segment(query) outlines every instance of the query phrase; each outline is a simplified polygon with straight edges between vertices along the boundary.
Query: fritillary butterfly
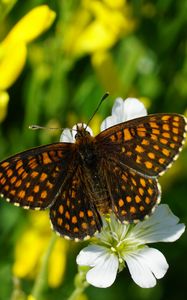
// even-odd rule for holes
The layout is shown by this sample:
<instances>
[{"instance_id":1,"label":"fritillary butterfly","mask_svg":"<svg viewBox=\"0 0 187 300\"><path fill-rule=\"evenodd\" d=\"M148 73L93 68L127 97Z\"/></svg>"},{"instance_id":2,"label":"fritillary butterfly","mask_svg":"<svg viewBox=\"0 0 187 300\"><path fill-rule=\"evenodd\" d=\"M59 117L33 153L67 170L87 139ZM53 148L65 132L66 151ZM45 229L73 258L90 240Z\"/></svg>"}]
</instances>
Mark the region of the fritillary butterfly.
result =
<instances>
[{"instance_id":1,"label":"fritillary butterfly","mask_svg":"<svg viewBox=\"0 0 187 300\"><path fill-rule=\"evenodd\" d=\"M162 175L177 157L184 143L187 123L183 116L176 114L154 114L125 122L111 127L103 131L93 138L83 126L77 124L76 143L56 143L31 149L13 156L0 163L0 195L9 202L27 209L50 209L50 217L54 230L64 237L76 240L86 239L102 229L102 222L101 215L113 212L121 222L136 222L143 219L153 211L156 205L160 200L160 190L157 178Z\"/></svg>"}]
</instances>

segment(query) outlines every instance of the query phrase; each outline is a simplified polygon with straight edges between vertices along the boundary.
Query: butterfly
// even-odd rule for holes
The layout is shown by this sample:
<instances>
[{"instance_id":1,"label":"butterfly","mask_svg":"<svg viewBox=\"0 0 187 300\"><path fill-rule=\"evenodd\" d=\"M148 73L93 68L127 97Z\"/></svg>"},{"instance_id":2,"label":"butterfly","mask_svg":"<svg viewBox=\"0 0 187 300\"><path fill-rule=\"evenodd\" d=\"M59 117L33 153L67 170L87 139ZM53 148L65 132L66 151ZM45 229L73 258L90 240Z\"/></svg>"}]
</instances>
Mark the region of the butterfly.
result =
<instances>
[{"instance_id":1,"label":"butterfly","mask_svg":"<svg viewBox=\"0 0 187 300\"><path fill-rule=\"evenodd\" d=\"M160 202L161 192L158 182L158 177L163 174L177 157L183 146L187 129L187 120L180 114L155 114L130 120L113 126L101 132L95 137L91 136L88 130L81 124L77 124L75 143L60 142L34 148L15 155L5 160L0 163L0 196L9 202L27 209L34 209L41 210L50 208L50 220L55 231L66 238L77 240L82 240L92 236L102 228L102 215L113 212L120 222L135 223L142 220L153 212L156 205Z\"/></svg>"}]
</instances>

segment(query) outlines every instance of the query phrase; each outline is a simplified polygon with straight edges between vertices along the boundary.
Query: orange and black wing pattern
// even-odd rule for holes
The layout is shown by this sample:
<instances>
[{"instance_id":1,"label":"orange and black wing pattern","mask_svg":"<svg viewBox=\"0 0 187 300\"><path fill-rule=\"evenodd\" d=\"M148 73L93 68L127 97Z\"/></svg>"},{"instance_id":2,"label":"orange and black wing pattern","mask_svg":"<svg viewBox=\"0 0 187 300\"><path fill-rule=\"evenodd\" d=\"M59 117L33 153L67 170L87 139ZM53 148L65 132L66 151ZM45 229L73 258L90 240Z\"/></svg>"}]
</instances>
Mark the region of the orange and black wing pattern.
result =
<instances>
[{"instance_id":1,"label":"orange and black wing pattern","mask_svg":"<svg viewBox=\"0 0 187 300\"><path fill-rule=\"evenodd\" d=\"M9 158L0 163L0 196L13 204L24 208L37 209L44 209L52 205L56 198L61 188L67 179L68 174L68 164L72 163L74 152L74 144L68 143L58 143L35 148L25 151Z\"/></svg>"},{"instance_id":2,"label":"orange and black wing pattern","mask_svg":"<svg viewBox=\"0 0 187 300\"><path fill-rule=\"evenodd\" d=\"M144 218L152 213L155 207L160 201L161 194L160 187L158 183L157 179L143 176L127 167L122 167L118 161L113 160L109 158L107 162L105 162L104 175L105 180L107 185L108 192L111 200L112 206L111 205L112 210L116 216L121 222L134 223L144 219Z\"/></svg>"},{"instance_id":3,"label":"orange and black wing pattern","mask_svg":"<svg viewBox=\"0 0 187 300\"><path fill-rule=\"evenodd\" d=\"M55 202L50 209L50 217L52 225L55 231L66 238L78 240L86 239L94 235L95 232L100 230L102 226L102 221L100 216L94 203L93 195L89 191L88 187L86 184L87 180L85 177L85 173L83 168L79 165L73 176L69 179L61 192L57 197Z\"/></svg>"},{"instance_id":4,"label":"orange and black wing pattern","mask_svg":"<svg viewBox=\"0 0 187 300\"><path fill-rule=\"evenodd\" d=\"M155 114L130 120L126 122L115 125L105 130L98 135L96 137L97 142L102 145L103 153L107 153L107 157L115 157L122 166L125 166L145 176L152 177L156 177L163 174L166 170L177 157L185 141L187 126L186 118L177 114Z\"/></svg>"}]
</instances>

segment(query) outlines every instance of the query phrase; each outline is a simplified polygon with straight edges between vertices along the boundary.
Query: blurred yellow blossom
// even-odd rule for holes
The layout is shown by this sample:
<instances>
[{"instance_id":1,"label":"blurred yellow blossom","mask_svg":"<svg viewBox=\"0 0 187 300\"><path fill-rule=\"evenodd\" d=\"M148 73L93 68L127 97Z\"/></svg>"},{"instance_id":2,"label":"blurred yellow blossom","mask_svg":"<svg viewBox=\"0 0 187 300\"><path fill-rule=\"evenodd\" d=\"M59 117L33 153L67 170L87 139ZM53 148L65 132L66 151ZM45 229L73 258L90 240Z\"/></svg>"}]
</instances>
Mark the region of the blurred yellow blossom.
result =
<instances>
[{"instance_id":1,"label":"blurred yellow blossom","mask_svg":"<svg viewBox=\"0 0 187 300\"><path fill-rule=\"evenodd\" d=\"M126 2L125 0L115 0L117 1L109 0L104 0L104 4L105 3L109 6L113 8L123 8L123 7Z\"/></svg>"},{"instance_id":2,"label":"blurred yellow blossom","mask_svg":"<svg viewBox=\"0 0 187 300\"><path fill-rule=\"evenodd\" d=\"M7 92L5 91L0 91L0 122L1 122L5 119L7 112L7 107L9 100L9 96Z\"/></svg>"},{"instance_id":3,"label":"blurred yellow blossom","mask_svg":"<svg viewBox=\"0 0 187 300\"><path fill-rule=\"evenodd\" d=\"M136 21L132 17L131 6L124 0L110 1L112 0L80 0L80 6L74 12L69 21L64 26L64 30L63 49L66 55L75 59L78 57L88 54L91 56L91 62L96 73L105 90L109 91L112 95L117 91L123 93L123 86L116 67L116 64L113 59L110 49L121 39L126 35L133 31L136 25Z\"/></svg>"},{"instance_id":4,"label":"blurred yellow blossom","mask_svg":"<svg viewBox=\"0 0 187 300\"><path fill-rule=\"evenodd\" d=\"M24 66L26 60L27 52L27 44L36 38L51 26L56 16L54 11L50 10L47 5L42 5L33 9L20 20L13 28L9 33L5 39L0 43L0 93L4 91L10 87L15 81L21 72Z\"/></svg>"},{"instance_id":5,"label":"blurred yellow blossom","mask_svg":"<svg viewBox=\"0 0 187 300\"><path fill-rule=\"evenodd\" d=\"M47 212L40 212L40 216L39 218L37 212L31 212L30 216L30 220L29 227L22 235L16 245L15 250L15 260L13 266L13 274L20 278L28 277L29 278L35 278L41 267L42 258L49 244L51 237L51 230L49 224L49 217ZM48 282L51 287L55 287L59 285L62 281L65 269L66 261L67 241L61 238L57 238L56 242L49 258L48 267Z\"/></svg>"},{"instance_id":6,"label":"blurred yellow blossom","mask_svg":"<svg viewBox=\"0 0 187 300\"><path fill-rule=\"evenodd\" d=\"M17 78L21 72L25 63L27 51L26 48L26 44L20 41L19 44L11 44L5 48L0 45L1 49L0 47L1 53L3 50L3 52L0 59L0 91L5 90L11 86Z\"/></svg>"},{"instance_id":7,"label":"blurred yellow blossom","mask_svg":"<svg viewBox=\"0 0 187 300\"><path fill-rule=\"evenodd\" d=\"M27 300L38 300L36 298L31 295L30 294L27 298Z\"/></svg>"},{"instance_id":8,"label":"blurred yellow blossom","mask_svg":"<svg viewBox=\"0 0 187 300\"><path fill-rule=\"evenodd\" d=\"M125 1L118 0L115 5L110 1L86 0L82 0L80 7L75 13L66 31L67 33L64 37L64 50L69 54L77 56L82 55L89 53L89 54L93 53L97 51L102 51L110 48L122 37L126 34L132 31L135 25L135 21L131 19L129 9Z\"/></svg>"},{"instance_id":9,"label":"blurred yellow blossom","mask_svg":"<svg viewBox=\"0 0 187 300\"><path fill-rule=\"evenodd\" d=\"M54 21L56 15L54 11L50 10L48 6L46 5L42 5L33 9L22 18L13 28L4 40L2 45L7 45L10 43L17 43L20 41L27 43L31 42L32 40L36 38L50 27Z\"/></svg>"},{"instance_id":10,"label":"blurred yellow blossom","mask_svg":"<svg viewBox=\"0 0 187 300\"><path fill-rule=\"evenodd\" d=\"M66 262L66 255L65 255L67 247L67 243L64 239L60 238L58 238L56 242L53 250L49 259L49 263L48 268L49 266L48 278L48 282L49 286L54 287L54 288L60 285L62 281L63 275L65 270Z\"/></svg>"}]
</instances>

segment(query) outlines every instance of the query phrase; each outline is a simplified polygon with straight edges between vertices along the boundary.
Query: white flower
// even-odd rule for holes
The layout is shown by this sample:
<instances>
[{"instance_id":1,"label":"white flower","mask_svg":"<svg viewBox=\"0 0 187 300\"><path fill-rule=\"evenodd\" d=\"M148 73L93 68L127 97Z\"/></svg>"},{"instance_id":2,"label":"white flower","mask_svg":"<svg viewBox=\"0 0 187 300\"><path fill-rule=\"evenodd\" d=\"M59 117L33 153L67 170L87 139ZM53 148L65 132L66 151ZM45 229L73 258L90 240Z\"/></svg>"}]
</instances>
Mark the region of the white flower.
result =
<instances>
[{"instance_id":1,"label":"white flower","mask_svg":"<svg viewBox=\"0 0 187 300\"><path fill-rule=\"evenodd\" d=\"M101 131L102 131L116 124L135 118L141 117L147 115L147 112L144 106L138 99L134 98L126 98L128 99L124 100L121 98L117 98L113 106L112 111L112 115L108 117L102 122L101 127ZM63 131L60 138L60 142L69 142L73 143L75 142L75 138L77 126L82 124L77 124L76 126L75 124L71 130L67 128ZM87 127L87 129L93 137L93 133L90 127L89 127L85 124L83 124L84 128Z\"/></svg>"},{"instance_id":2,"label":"white flower","mask_svg":"<svg viewBox=\"0 0 187 300\"><path fill-rule=\"evenodd\" d=\"M128 121L128 120L144 116L148 115L147 114L147 112L143 104L138 99L134 98L128 98L125 100L124 100L121 98L117 98L113 106L112 111L112 115L108 117L102 122L101 127L101 131L102 131L112 126L122 122Z\"/></svg>"},{"instance_id":3,"label":"white flower","mask_svg":"<svg viewBox=\"0 0 187 300\"><path fill-rule=\"evenodd\" d=\"M168 206L163 204L158 207L149 219L139 223L136 225L128 225L120 224L112 214L111 218L104 222L104 227L101 233L96 236L95 244L88 246L81 251L77 257L77 264L84 266L89 266L92 268L86 273L86 278L89 283L97 287L107 288L114 283L118 271L120 271L124 268L126 263L132 278L136 284L143 288L149 288L155 286L156 280L162 278L167 271L168 267L167 261L161 252L153 248L149 248L146 244L158 242L172 242L177 240L181 236L185 229L184 224L178 224L179 220L171 211Z\"/></svg>"}]
</instances>

